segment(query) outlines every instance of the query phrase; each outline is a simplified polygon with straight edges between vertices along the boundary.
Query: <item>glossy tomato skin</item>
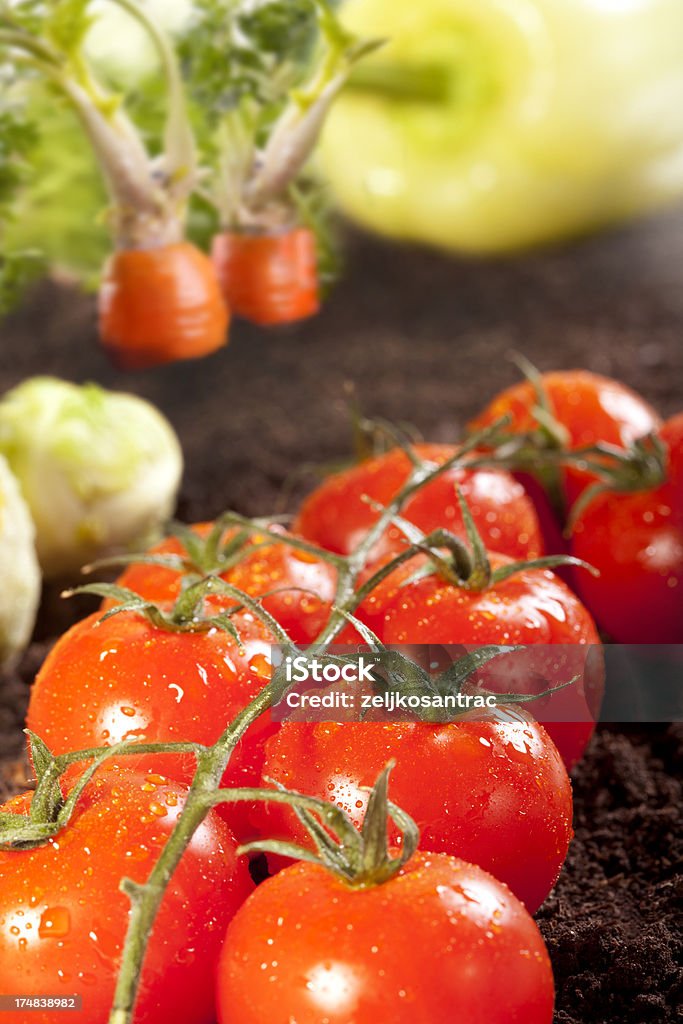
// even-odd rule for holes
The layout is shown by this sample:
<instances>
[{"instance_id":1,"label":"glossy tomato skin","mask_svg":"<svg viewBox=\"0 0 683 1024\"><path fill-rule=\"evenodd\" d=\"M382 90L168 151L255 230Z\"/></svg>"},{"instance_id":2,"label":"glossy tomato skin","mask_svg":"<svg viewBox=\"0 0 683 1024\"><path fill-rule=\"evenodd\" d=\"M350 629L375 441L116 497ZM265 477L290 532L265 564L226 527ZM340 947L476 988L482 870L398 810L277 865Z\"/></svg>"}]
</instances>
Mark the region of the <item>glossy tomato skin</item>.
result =
<instances>
[{"instance_id":1,"label":"glossy tomato skin","mask_svg":"<svg viewBox=\"0 0 683 1024\"><path fill-rule=\"evenodd\" d=\"M564 535L562 511L554 507L550 497L542 483L530 473L517 473L514 478L523 486L525 491L533 503L539 522L545 554L562 555L570 555L570 544L568 538ZM554 569L556 574L571 586L573 585L573 572L571 566L559 566Z\"/></svg>"},{"instance_id":2,"label":"glossy tomato skin","mask_svg":"<svg viewBox=\"0 0 683 1024\"><path fill-rule=\"evenodd\" d=\"M538 521L532 504L521 485L505 472L493 470L466 470L452 469L420 490L402 509L402 516L426 532L442 527L463 537L464 528L456 491L459 486L486 545L516 558L532 558L542 553L542 540ZM411 470L411 463L403 450L395 449L387 454L370 460L328 478L303 504L293 528L296 532L330 551L347 554L354 549L378 517L378 512L364 500L365 496L382 505L387 505L406 483ZM457 448L445 445L424 444L415 446L418 453L424 460L438 464L457 454ZM377 557L388 550L393 550L403 536L397 527L391 527L374 552Z\"/></svg>"},{"instance_id":3,"label":"glossy tomato skin","mask_svg":"<svg viewBox=\"0 0 683 1024\"><path fill-rule=\"evenodd\" d=\"M567 370L542 374L542 382L555 417L568 432L570 451L596 444L601 441L621 447L628 447L633 441L659 429L662 421L654 409L632 390L618 381L584 370ZM537 402L535 391L530 382L524 380L500 393L470 425L470 430L480 430L509 415L513 420L507 429L514 433L532 431L537 425L532 411ZM589 474L572 468L566 471L565 476L568 502L570 506L594 478Z\"/></svg>"},{"instance_id":4,"label":"glossy tomato skin","mask_svg":"<svg viewBox=\"0 0 683 1024\"><path fill-rule=\"evenodd\" d=\"M479 868L442 854L417 854L396 877L378 887L354 890L319 866L299 863L265 882L245 904L228 929L218 974L219 1024L379 1024L444 1024L455 1020L475 1024L551 1024L554 998L552 972L548 955L535 923L509 890Z\"/></svg>"},{"instance_id":5,"label":"glossy tomato skin","mask_svg":"<svg viewBox=\"0 0 683 1024\"><path fill-rule=\"evenodd\" d=\"M295 644L310 644L317 638L330 617L336 589L336 570L319 557L276 543L255 550L231 570L227 577L230 583L254 597L263 597L262 605L277 621Z\"/></svg>"},{"instance_id":6,"label":"glossy tomato skin","mask_svg":"<svg viewBox=\"0 0 683 1024\"><path fill-rule=\"evenodd\" d=\"M622 643L683 643L683 414L669 421L659 433L669 450L667 482L655 490L630 493L609 492L596 497L579 517L572 535L572 553L594 564L600 571L600 577L577 578L577 588L601 626L614 641Z\"/></svg>"},{"instance_id":7,"label":"glossy tomato skin","mask_svg":"<svg viewBox=\"0 0 683 1024\"><path fill-rule=\"evenodd\" d=\"M284 544L264 544L264 536L254 534L243 555L221 578L253 597L263 598L262 604L266 611L273 615L294 643L311 643L321 631L330 614L336 587L336 570L322 559ZM116 583L156 603L174 602L180 594L182 581L181 573L163 567L138 563L127 568ZM169 537L151 549L151 554L185 555L183 544L176 537ZM234 605L234 598L214 596L209 601L213 606ZM206 536L213 525L204 523L192 527L199 536ZM238 532L234 530L225 534L227 540ZM105 602L105 607L112 607L111 602Z\"/></svg>"},{"instance_id":8,"label":"glossy tomato skin","mask_svg":"<svg viewBox=\"0 0 683 1024\"><path fill-rule=\"evenodd\" d=\"M82 995L84 1012L70 1015L93 1024L107 1024L129 912L129 898L118 889L123 876L144 883L184 806L187 789L156 774L135 774L122 765L100 769L87 787L67 828L42 848L0 853L0 993L30 995ZM134 1024L164 1024L173 1019L189 1024L214 1024L213 977L227 923L253 889L245 860L236 856L236 842L224 822L213 813L205 820L185 853L165 895L147 953ZM26 1014L0 1011L0 1020L12 1024L26 1019L38 1024L59 1024L70 1014L47 1009ZM13 799L3 810L28 814L29 797Z\"/></svg>"},{"instance_id":9,"label":"glossy tomato skin","mask_svg":"<svg viewBox=\"0 0 683 1024\"><path fill-rule=\"evenodd\" d=\"M228 724L269 681L272 636L246 613L234 618L243 640L243 651L227 633L217 629L204 633L177 633L156 628L142 614L123 612L102 622L98 613L75 625L60 639L47 658L33 685L27 720L29 728L42 738L55 754L124 742L215 742ZM276 728L267 714L258 720L237 747L225 778L226 785L250 785L258 780L265 739ZM194 774L195 760L191 755L156 754L130 759L132 767L143 767L189 784ZM226 805L225 814L238 835L240 831L241 805Z\"/></svg>"},{"instance_id":10,"label":"glossy tomato skin","mask_svg":"<svg viewBox=\"0 0 683 1024\"><path fill-rule=\"evenodd\" d=\"M522 713L511 709L497 709L475 718L441 725L365 721L338 723L287 723L267 742L263 776L267 780L340 804L360 826L367 802L367 791L389 760L397 760L391 778L391 799L413 816L421 830L421 849L460 856L484 868L506 883L532 913L540 906L557 879L572 835L572 788L559 753L543 728ZM305 834L292 811L278 804L261 804L251 813L255 834L306 842ZM283 861L269 857L272 866L280 867Z\"/></svg>"},{"instance_id":11,"label":"glossy tomato skin","mask_svg":"<svg viewBox=\"0 0 683 1024\"><path fill-rule=\"evenodd\" d=\"M467 648L489 644L532 645L537 649L515 655L515 666L528 671L515 671L514 681L510 676L510 660L493 662L479 675L493 692L538 692L580 676L576 684L552 696L552 720L543 720L543 704L530 706L546 727L569 769L580 759L592 733L605 686L599 635L590 613L565 583L549 570L525 569L479 593L454 586L435 574L410 583L410 578L426 561L421 555L396 569L366 600L356 613L387 645L463 645ZM499 555L490 555L493 570L509 564L511 560Z\"/></svg>"}]
</instances>

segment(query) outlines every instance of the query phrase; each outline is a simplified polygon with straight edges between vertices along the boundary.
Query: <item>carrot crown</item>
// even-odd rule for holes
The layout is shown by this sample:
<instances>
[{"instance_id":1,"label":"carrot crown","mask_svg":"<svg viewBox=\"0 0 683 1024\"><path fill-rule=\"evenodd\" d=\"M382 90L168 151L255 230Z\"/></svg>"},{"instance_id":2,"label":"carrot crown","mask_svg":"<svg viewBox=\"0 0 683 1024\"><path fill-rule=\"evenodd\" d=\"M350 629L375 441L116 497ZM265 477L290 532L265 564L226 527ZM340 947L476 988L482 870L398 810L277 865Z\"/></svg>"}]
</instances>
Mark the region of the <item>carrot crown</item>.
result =
<instances>
[{"instance_id":1,"label":"carrot crown","mask_svg":"<svg viewBox=\"0 0 683 1024\"><path fill-rule=\"evenodd\" d=\"M112 0L145 28L159 54L167 87L167 110L162 150L156 154L150 153L143 138L125 112L122 97L114 94L94 71L83 49L93 19L89 0L72 0L52 5L36 14L34 4L4 2L0 3L0 47L11 64L42 76L66 98L75 110L101 168L111 200L110 222L116 243L122 248L152 248L181 240L186 206L197 180L196 147L186 108L183 84L176 56L168 38L135 0Z\"/></svg>"}]
</instances>

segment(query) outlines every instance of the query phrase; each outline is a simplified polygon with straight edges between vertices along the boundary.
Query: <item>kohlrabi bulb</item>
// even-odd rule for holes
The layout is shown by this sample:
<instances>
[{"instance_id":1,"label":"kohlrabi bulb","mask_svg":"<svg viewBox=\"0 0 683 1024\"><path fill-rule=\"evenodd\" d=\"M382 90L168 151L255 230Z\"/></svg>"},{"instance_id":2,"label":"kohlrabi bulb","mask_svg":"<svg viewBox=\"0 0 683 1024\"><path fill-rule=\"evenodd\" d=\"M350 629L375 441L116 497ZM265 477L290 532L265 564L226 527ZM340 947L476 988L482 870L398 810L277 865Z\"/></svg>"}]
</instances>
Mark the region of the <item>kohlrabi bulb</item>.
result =
<instances>
[{"instance_id":1,"label":"kohlrabi bulb","mask_svg":"<svg viewBox=\"0 0 683 1024\"><path fill-rule=\"evenodd\" d=\"M182 454L178 440L168 421L149 403L132 395L109 392L91 384L79 386L52 378L33 378L8 393L0 403L0 447L20 485L35 524L37 552L44 575L49 578L75 577L82 565L105 555L144 548L173 512L182 471Z\"/></svg>"},{"instance_id":2,"label":"kohlrabi bulb","mask_svg":"<svg viewBox=\"0 0 683 1024\"><path fill-rule=\"evenodd\" d=\"M32 633L40 597L41 579L35 548L35 531L27 505L5 459L0 456L0 667L25 648Z\"/></svg>"}]
</instances>

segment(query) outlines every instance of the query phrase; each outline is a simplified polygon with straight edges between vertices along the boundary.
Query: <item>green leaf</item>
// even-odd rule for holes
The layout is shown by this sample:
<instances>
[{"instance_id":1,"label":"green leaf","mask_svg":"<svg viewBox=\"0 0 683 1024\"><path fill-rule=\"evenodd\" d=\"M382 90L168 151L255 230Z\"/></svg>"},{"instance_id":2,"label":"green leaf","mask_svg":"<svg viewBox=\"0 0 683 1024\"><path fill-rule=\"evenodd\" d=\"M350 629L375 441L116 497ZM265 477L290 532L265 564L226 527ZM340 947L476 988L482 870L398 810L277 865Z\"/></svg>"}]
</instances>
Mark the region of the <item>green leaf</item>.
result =
<instances>
[{"instance_id":1,"label":"green leaf","mask_svg":"<svg viewBox=\"0 0 683 1024\"><path fill-rule=\"evenodd\" d=\"M264 110L282 102L300 76L300 66L306 64L316 29L315 10L310 0L196 0L193 22L179 44L191 96L204 117L215 124L230 109L235 109L246 96Z\"/></svg>"},{"instance_id":2,"label":"green leaf","mask_svg":"<svg viewBox=\"0 0 683 1024\"><path fill-rule=\"evenodd\" d=\"M37 787L31 802L30 813L31 820L37 824L52 824L56 821L63 802L58 773L54 771L55 759L52 753L42 739L32 732L27 730L30 754L37 780Z\"/></svg>"},{"instance_id":3,"label":"green leaf","mask_svg":"<svg viewBox=\"0 0 683 1024\"><path fill-rule=\"evenodd\" d=\"M27 729L30 756L36 776L39 782L43 778L46 772L54 763L54 757L44 741L34 733Z\"/></svg>"},{"instance_id":4,"label":"green leaf","mask_svg":"<svg viewBox=\"0 0 683 1024\"><path fill-rule=\"evenodd\" d=\"M76 61L80 61L80 55L84 40L95 19L90 10L91 4L90 0L57 0L46 5L47 11L44 27L44 35L60 50Z\"/></svg>"},{"instance_id":5,"label":"green leaf","mask_svg":"<svg viewBox=\"0 0 683 1024\"><path fill-rule=\"evenodd\" d=\"M459 694L471 675L493 660L505 654L524 649L520 646L498 645L485 645L463 656L456 661L437 678L436 683L439 692L446 694Z\"/></svg>"}]
</instances>

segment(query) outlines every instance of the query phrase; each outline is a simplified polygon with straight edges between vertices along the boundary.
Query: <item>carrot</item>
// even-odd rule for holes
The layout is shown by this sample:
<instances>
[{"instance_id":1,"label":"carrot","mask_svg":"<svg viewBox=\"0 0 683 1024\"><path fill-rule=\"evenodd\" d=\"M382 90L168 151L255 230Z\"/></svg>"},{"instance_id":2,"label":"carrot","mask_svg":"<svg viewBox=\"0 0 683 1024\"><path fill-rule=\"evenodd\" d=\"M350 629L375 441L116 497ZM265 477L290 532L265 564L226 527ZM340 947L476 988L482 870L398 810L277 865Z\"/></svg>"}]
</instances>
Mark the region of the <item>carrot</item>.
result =
<instances>
[{"instance_id":1,"label":"carrot","mask_svg":"<svg viewBox=\"0 0 683 1024\"><path fill-rule=\"evenodd\" d=\"M101 341L115 362L124 369L138 369L173 361L201 357L217 350L226 343L229 317L211 262L197 247L187 241L148 249L123 249L116 252L106 265L99 297L99 320Z\"/></svg>"},{"instance_id":2,"label":"carrot","mask_svg":"<svg viewBox=\"0 0 683 1024\"><path fill-rule=\"evenodd\" d=\"M216 236L213 243L212 258L225 299L235 314L259 325L284 324L308 318L316 314L320 307L315 236L310 229L298 227L279 233L242 233L235 231L226 231Z\"/></svg>"},{"instance_id":3,"label":"carrot","mask_svg":"<svg viewBox=\"0 0 683 1024\"><path fill-rule=\"evenodd\" d=\"M75 111L101 170L110 200L107 221L113 237L113 254L104 269L99 299L99 323L102 343L121 367L132 369L203 356L221 347L226 341L229 316L210 259L184 238L188 204L200 178L199 159L179 61L172 42L137 0L113 0L142 26L157 51L163 74L166 112L159 152L149 150L145 132L129 118L124 101L107 86L82 50L92 21L89 3L71 4L67 32L61 4L43 4L37 14L31 5L0 5L0 48L4 45L19 64L39 73L64 95Z\"/></svg>"}]
</instances>

